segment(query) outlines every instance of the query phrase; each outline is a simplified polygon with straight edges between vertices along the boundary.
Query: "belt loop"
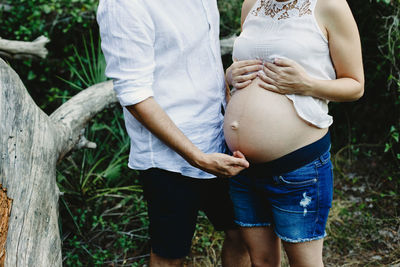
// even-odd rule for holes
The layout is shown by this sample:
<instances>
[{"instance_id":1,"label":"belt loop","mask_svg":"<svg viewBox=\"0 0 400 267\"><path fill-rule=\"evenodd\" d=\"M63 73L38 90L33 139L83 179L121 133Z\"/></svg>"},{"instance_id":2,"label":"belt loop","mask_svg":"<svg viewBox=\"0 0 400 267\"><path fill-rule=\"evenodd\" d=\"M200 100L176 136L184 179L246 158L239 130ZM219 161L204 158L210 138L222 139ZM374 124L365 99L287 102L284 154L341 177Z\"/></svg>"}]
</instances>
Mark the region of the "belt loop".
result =
<instances>
[{"instance_id":1,"label":"belt loop","mask_svg":"<svg viewBox=\"0 0 400 267\"><path fill-rule=\"evenodd\" d=\"M324 160L323 157L325 153L323 153L319 158L320 164L324 164Z\"/></svg>"},{"instance_id":2,"label":"belt loop","mask_svg":"<svg viewBox=\"0 0 400 267\"><path fill-rule=\"evenodd\" d=\"M330 152L330 144L328 150L325 151L319 158L320 162L323 164L324 164L328 161L330 157L326 159L324 159L324 155L329 152Z\"/></svg>"}]
</instances>

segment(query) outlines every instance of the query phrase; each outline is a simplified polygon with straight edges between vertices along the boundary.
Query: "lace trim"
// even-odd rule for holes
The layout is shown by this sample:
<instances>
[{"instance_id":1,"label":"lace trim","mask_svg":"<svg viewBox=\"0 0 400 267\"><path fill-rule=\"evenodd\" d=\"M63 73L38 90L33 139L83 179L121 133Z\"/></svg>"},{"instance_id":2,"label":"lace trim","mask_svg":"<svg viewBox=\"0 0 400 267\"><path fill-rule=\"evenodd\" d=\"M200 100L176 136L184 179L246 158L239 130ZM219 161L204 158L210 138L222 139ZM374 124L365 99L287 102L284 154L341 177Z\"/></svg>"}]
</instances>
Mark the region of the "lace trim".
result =
<instances>
[{"instance_id":1,"label":"lace trim","mask_svg":"<svg viewBox=\"0 0 400 267\"><path fill-rule=\"evenodd\" d=\"M311 4L310 0L305 0L302 4L298 4L300 0L295 0L288 3L281 3L284 5L280 5L273 0L260 0L260 6L253 10L252 13L255 16L259 16L260 12L264 11L264 15L273 18L279 15L278 20L290 18L291 16L295 15L293 11L298 11L298 17L301 17L305 15L311 15L312 13L310 8Z\"/></svg>"}]
</instances>

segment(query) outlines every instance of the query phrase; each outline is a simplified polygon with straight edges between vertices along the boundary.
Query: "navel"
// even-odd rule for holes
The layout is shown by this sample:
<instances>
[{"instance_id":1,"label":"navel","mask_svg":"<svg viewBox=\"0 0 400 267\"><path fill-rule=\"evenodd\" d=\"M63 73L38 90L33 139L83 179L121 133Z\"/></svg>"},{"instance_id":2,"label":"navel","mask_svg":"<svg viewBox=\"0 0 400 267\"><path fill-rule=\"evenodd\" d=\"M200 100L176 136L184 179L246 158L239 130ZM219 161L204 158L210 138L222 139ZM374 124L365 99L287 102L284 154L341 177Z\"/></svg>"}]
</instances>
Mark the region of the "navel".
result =
<instances>
[{"instance_id":1,"label":"navel","mask_svg":"<svg viewBox=\"0 0 400 267\"><path fill-rule=\"evenodd\" d=\"M238 121L233 121L230 126L232 130L237 130L239 126L239 125Z\"/></svg>"}]
</instances>

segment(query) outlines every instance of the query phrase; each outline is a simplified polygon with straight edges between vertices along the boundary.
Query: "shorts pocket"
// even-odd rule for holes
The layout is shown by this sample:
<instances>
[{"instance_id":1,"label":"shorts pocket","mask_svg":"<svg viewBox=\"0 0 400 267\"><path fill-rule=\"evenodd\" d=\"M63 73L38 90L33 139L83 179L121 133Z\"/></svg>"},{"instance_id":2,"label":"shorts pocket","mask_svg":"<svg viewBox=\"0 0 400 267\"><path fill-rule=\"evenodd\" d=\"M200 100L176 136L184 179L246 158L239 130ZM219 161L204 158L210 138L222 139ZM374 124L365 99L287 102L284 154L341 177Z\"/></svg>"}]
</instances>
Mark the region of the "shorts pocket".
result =
<instances>
[{"instance_id":1,"label":"shorts pocket","mask_svg":"<svg viewBox=\"0 0 400 267\"><path fill-rule=\"evenodd\" d=\"M296 187L300 187L312 185L318 182L318 173L317 168L315 164L315 162L313 162L295 170L278 176L275 176L274 179L275 183L279 185L285 186Z\"/></svg>"}]
</instances>

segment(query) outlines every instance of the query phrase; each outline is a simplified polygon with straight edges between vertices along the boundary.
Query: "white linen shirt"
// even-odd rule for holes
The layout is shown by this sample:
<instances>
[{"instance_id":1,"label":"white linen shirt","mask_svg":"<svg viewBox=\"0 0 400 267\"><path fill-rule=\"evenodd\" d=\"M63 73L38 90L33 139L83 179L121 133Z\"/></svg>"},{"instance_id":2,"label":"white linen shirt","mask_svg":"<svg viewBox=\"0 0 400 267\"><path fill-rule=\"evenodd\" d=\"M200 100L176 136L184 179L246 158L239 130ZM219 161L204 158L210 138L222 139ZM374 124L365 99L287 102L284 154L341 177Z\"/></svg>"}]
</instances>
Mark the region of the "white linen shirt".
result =
<instances>
[{"instance_id":1,"label":"white linen shirt","mask_svg":"<svg viewBox=\"0 0 400 267\"><path fill-rule=\"evenodd\" d=\"M125 107L136 104L152 96L185 135L201 150L206 153L225 152L223 133L223 117L220 107L225 105L224 75L219 46L219 16L216 0L100 0L97 16L102 41L101 46L106 59L106 75L114 80L114 89L123 108L126 128L131 140L130 154L128 166L133 169L142 170L154 167L159 168L195 178L211 178L216 177L192 166L139 123Z\"/></svg>"}]
</instances>

